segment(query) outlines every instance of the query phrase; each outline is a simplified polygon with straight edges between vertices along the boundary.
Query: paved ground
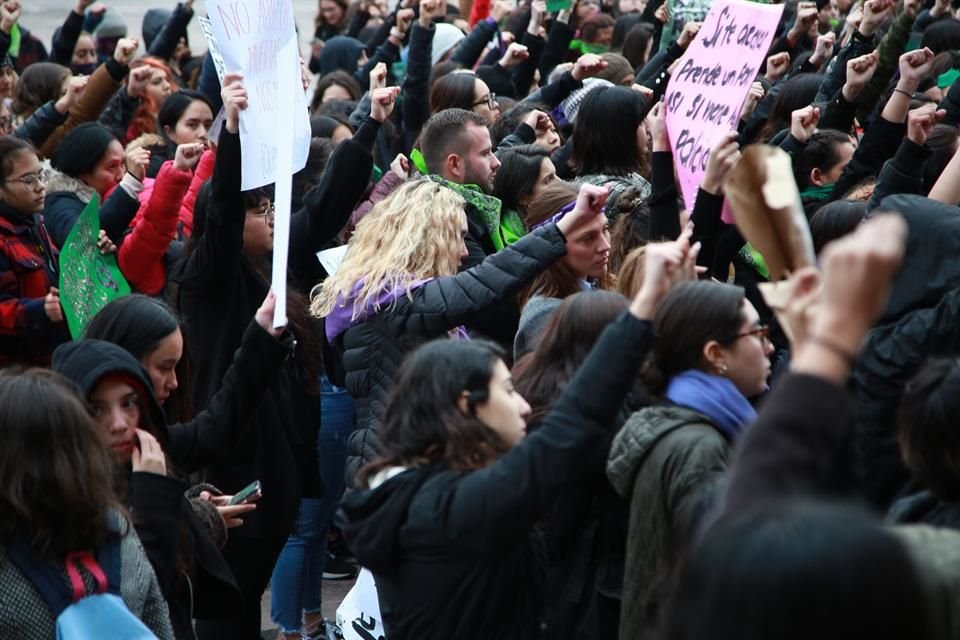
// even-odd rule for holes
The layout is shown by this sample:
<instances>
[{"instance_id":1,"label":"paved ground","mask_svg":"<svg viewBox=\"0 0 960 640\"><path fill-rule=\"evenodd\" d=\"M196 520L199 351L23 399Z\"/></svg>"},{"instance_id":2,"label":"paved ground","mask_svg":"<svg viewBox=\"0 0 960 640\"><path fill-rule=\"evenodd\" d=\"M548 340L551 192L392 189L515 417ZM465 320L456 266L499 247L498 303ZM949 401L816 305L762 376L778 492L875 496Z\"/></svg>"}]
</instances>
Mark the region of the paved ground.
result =
<instances>
[{"instance_id":1,"label":"paved ground","mask_svg":"<svg viewBox=\"0 0 960 640\"><path fill-rule=\"evenodd\" d=\"M20 0L24 6L21 21L24 27L40 38L49 49L54 30L59 27L74 4L73 0ZM103 0L108 6L120 12L128 26L128 34L140 37L140 27L143 14L147 8L176 7L176 0ZM313 33L313 20L319 2L307 0L293 0L296 22L300 31L301 49L306 52ZM334 619L336 609L352 585L354 581L323 581L323 613L325 618ZM262 614L264 637L272 640L276 634L276 630L270 619L270 593L268 589L263 600ZM190 27L190 42L195 53L203 52L206 46L197 24L193 21ZM198 15L205 15L202 0L196 0L194 7Z\"/></svg>"},{"instance_id":2,"label":"paved ground","mask_svg":"<svg viewBox=\"0 0 960 640\"><path fill-rule=\"evenodd\" d=\"M354 580L343 580L341 581L323 581L323 617L330 620L335 620L336 609L353 585ZM262 637L266 640L273 640L277 637L276 628L270 621L270 591L268 590L263 599L263 604L261 610L261 617L263 630Z\"/></svg>"}]
</instances>

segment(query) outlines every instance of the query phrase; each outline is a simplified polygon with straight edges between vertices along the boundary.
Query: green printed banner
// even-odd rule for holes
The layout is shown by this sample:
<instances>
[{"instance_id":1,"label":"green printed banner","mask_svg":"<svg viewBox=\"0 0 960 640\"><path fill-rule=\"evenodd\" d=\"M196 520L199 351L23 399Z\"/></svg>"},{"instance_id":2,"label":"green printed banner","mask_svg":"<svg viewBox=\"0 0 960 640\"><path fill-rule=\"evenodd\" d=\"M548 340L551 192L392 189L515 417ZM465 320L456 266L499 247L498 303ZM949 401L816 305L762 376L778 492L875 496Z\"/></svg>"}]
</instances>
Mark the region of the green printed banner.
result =
<instances>
[{"instance_id":1,"label":"green printed banner","mask_svg":"<svg viewBox=\"0 0 960 640\"><path fill-rule=\"evenodd\" d=\"M547 0L547 11L551 13L558 12L562 10L569 9L572 7L572 0Z\"/></svg>"},{"instance_id":2,"label":"green printed banner","mask_svg":"<svg viewBox=\"0 0 960 640\"><path fill-rule=\"evenodd\" d=\"M97 245L100 226L98 195L94 194L93 198L84 209L70 233L60 253L60 300L70 332L74 339L80 338L90 320L100 309L113 300L131 293L131 288L121 273L115 255L102 255Z\"/></svg>"}]
</instances>

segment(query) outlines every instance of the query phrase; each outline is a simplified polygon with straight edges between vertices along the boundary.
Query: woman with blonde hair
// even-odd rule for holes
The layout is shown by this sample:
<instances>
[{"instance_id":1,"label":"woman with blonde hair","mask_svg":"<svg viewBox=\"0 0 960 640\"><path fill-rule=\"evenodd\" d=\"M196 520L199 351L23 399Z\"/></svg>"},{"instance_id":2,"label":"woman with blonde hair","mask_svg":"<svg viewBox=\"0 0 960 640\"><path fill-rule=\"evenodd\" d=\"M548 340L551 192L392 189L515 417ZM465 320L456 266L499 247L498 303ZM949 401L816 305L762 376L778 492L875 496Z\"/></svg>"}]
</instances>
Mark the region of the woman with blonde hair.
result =
<instances>
[{"instance_id":1,"label":"woman with blonde hair","mask_svg":"<svg viewBox=\"0 0 960 640\"><path fill-rule=\"evenodd\" d=\"M404 184L376 206L357 226L339 271L314 290L311 309L316 316L325 318L326 337L342 356L346 380L334 382L347 388L356 401L357 429L350 437L347 477L351 482L358 468L376 457L380 449L378 432L383 422L387 398L403 358L421 342L448 335L467 337L461 325L472 314L513 295L566 252L571 239L581 226L597 221L607 191L590 186L583 189L570 213L557 223L549 223L484 260L481 264L457 274L462 258L468 255L464 240L468 228L463 197L427 177Z\"/></svg>"}]
</instances>

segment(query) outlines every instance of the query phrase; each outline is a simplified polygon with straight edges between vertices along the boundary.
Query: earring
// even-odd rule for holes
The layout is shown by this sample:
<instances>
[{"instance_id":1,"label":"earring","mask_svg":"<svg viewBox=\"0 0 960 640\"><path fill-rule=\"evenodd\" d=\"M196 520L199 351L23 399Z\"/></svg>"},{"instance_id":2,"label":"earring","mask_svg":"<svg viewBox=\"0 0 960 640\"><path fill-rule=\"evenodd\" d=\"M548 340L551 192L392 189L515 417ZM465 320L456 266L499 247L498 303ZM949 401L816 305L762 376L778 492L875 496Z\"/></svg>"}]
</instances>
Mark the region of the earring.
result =
<instances>
[{"instance_id":1,"label":"earring","mask_svg":"<svg viewBox=\"0 0 960 640\"><path fill-rule=\"evenodd\" d=\"M718 366L718 371L719 375L724 375L728 372L728 367L724 364L722 364Z\"/></svg>"}]
</instances>

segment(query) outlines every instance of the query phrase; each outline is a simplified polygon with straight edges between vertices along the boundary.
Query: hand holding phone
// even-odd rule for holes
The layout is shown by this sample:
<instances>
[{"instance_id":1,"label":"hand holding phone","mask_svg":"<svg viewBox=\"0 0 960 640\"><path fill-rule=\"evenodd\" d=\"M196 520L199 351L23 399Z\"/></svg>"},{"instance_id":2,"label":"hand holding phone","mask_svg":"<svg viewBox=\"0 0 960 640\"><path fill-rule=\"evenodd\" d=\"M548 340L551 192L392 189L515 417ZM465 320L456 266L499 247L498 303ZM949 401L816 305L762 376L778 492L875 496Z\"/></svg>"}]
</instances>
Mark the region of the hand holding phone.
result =
<instances>
[{"instance_id":1,"label":"hand holding phone","mask_svg":"<svg viewBox=\"0 0 960 640\"><path fill-rule=\"evenodd\" d=\"M261 484L259 480L256 480L238 492L229 500L228 505L235 505L244 504L258 499L262 497Z\"/></svg>"}]
</instances>

